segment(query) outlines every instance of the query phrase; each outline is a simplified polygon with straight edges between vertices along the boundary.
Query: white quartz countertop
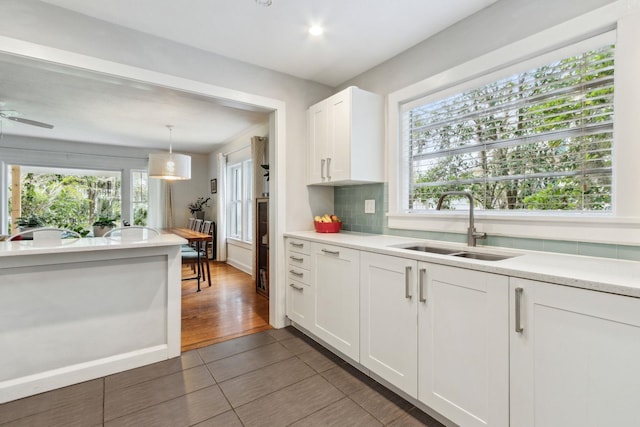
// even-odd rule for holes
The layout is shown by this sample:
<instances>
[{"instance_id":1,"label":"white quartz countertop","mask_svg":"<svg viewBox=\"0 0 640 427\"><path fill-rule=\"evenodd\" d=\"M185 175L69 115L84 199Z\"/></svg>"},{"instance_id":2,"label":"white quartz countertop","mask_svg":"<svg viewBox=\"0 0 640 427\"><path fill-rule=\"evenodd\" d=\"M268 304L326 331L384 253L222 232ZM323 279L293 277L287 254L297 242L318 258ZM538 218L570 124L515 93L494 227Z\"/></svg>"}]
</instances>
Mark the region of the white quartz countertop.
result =
<instances>
[{"instance_id":1,"label":"white quartz countertop","mask_svg":"<svg viewBox=\"0 0 640 427\"><path fill-rule=\"evenodd\" d=\"M298 238L310 241L340 246L423 261L528 279L640 298L640 262L632 261L544 252L529 251L491 247L480 247L472 248L463 244L386 235L378 235L346 232L334 233L317 233L313 231L285 232L285 237ZM512 255L514 257L498 261L484 261L410 250L398 246L407 246L417 244L449 248L453 251L463 251Z\"/></svg>"},{"instance_id":2,"label":"white quartz countertop","mask_svg":"<svg viewBox=\"0 0 640 427\"><path fill-rule=\"evenodd\" d=\"M187 244L186 240L172 234L162 234L147 240L108 239L103 237L93 238L67 239L56 241L39 241L31 240L9 241L0 242L0 258L28 255L35 255L61 253L130 249L160 247Z\"/></svg>"}]
</instances>

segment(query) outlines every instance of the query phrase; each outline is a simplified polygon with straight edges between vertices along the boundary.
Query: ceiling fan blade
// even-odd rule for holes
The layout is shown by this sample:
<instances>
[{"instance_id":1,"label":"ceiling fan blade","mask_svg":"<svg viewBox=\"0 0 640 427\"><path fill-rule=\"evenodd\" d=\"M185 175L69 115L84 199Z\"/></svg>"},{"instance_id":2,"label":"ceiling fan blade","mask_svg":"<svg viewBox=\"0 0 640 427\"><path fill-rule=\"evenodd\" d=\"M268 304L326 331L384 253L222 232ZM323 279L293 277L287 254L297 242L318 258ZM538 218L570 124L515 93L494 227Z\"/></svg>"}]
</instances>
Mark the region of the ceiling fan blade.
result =
<instances>
[{"instance_id":1,"label":"ceiling fan blade","mask_svg":"<svg viewBox=\"0 0 640 427\"><path fill-rule=\"evenodd\" d=\"M50 129L54 128L54 126L53 125L37 121L23 118L19 117L9 116L4 116L6 119L17 122L34 126Z\"/></svg>"}]
</instances>

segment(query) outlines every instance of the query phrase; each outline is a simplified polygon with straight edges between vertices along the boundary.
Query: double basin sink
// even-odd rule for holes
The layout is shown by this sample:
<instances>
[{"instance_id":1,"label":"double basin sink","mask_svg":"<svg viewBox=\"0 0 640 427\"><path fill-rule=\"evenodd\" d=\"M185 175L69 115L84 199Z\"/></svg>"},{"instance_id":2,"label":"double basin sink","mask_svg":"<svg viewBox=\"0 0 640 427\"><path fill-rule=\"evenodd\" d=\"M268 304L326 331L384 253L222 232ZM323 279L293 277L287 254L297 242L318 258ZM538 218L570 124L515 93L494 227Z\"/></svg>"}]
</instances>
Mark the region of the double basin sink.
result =
<instances>
[{"instance_id":1,"label":"double basin sink","mask_svg":"<svg viewBox=\"0 0 640 427\"><path fill-rule=\"evenodd\" d=\"M485 261L498 261L511 258L515 255L503 255L484 253L464 251L461 251L453 249L434 246L420 245L416 245L412 246L401 246L402 249L431 253L454 256L456 257L480 260Z\"/></svg>"}]
</instances>

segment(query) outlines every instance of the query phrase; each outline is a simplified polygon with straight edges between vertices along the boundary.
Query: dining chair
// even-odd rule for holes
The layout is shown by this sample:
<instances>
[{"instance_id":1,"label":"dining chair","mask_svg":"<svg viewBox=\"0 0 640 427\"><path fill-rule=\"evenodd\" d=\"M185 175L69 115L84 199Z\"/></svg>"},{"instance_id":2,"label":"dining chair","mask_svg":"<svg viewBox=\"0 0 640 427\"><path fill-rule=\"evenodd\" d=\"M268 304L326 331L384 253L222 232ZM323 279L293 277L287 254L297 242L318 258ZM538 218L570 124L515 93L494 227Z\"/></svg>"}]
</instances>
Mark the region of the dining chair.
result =
<instances>
[{"instance_id":1,"label":"dining chair","mask_svg":"<svg viewBox=\"0 0 640 427\"><path fill-rule=\"evenodd\" d=\"M209 220L204 220L206 221L203 221L202 231L201 232L205 234L210 234L211 230L211 227L213 222Z\"/></svg>"},{"instance_id":2,"label":"dining chair","mask_svg":"<svg viewBox=\"0 0 640 427\"><path fill-rule=\"evenodd\" d=\"M203 223L203 220L201 219L196 219L194 227L193 231L194 230L195 231L201 232Z\"/></svg>"},{"instance_id":3,"label":"dining chair","mask_svg":"<svg viewBox=\"0 0 640 427\"><path fill-rule=\"evenodd\" d=\"M207 246L206 251L208 255L209 251L209 248L211 248L211 254L209 257L210 260L215 260L217 257L217 230L216 223L215 221L211 221L210 231L209 234L211 235L211 239L207 242Z\"/></svg>"},{"instance_id":4,"label":"dining chair","mask_svg":"<svg viewBox=\"0 0 640 427\"><path fill-rule=\"evenodd\" d=\"M196 218L192 217L188 219L187 228L193 230L195 226L195 224Z\"/></svg>"},{"instance_id":5,"label":"dining chair","mask_svg":"<svg viewBox=\"0 0 640 427\"><path fill-rule=\"evenodd\" d=\"M182 280L198 279L200 276L204 280L208 282L209 287L211 287L211 278L210 269L207 257L206 252L201 249L199 254L197 250L182 250L181 254L182 260L182 265L187 265L192 267L192 272L195 268L195 273L199 275L194 278L187 278ZM200 291L200 286L198 282L198 291ZM198 260L200 264L198 266ZM206 272L204 271L206 266Z\"/></svg>"},{"instance_id":6,"label":"dining chair","mask_svg":"<svg viewBox=\"0 0 640 427\"><path fill-rule=\"evenodd\" d=\"M143 241L153 239L159 236L160 232L155 228L144 226L130 226L126 227L118 227L110 230L102 237L109 239L127 241Z\"/></svg>"},{"instance_id":7,"label":"dining chair","mask_svg":"<svg viewBox=\"0 0 640 427\"><path fill-rule=\"evenodd\" d=\"M204 247L202 247L205 256L209 259L211 259L209 256L209 248L212 247L212 243L214 239L215 222L209 220L205 220L203 226L202 233L207 234L212 237L207 241L205 242Z\"/></svg>"},{"instance_id":8,"label":"dining chair","mask_svg":"<svg viewBox=\"0 0 640 427\"><path fill-rule=\"evenodd\" d=\"M74 242L81 238L80 234L70 229L53 227L39 227L17 233L9 237L7 241L32 240L37 243L60 243L64 240L66 240L70 243Z\"/></svg>"}]
</instances>

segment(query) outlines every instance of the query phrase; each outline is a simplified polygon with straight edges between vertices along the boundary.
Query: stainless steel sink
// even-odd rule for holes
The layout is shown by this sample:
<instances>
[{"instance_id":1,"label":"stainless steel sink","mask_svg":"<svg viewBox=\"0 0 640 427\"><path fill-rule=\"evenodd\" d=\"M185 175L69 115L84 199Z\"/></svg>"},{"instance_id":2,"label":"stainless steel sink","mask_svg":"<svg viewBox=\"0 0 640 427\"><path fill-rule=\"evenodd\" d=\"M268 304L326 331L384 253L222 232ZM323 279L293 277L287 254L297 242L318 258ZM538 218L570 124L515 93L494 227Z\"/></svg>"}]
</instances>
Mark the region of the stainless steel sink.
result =
<instances>
[{"instance_id":1,"label":"stainless steel sink","mask_svg":"<svg viewBox=\"0 0 640 427\"><path fill-rule=\"evenodd\" d=\"M480 260L489 261L497 261L512 258L512 256L501 255L481 253L471 252L459 252L457 253L451 253L450 255L458 257L465 258Z\"/></svg>"},{"instance_id":2,"label":"stainless steel sink","mask_svg":"<svg viewBox=\"0 0 640 427\"><path fill-rule=\"evenodd\" d=\"M502 255L485 253L461 251L459 250L434 246L418 245L414 245L416 246L402 247L404 249L422 252L431 253L454 256L456 257L488 261L498 261L511 258L514 256L512 255Z\"/></svg>"},{"instance_id":3,"label":"stainless steel sink","mask_svg":"<svg viewBox=\"0 0 640 427\"><path fill-rule=\"evenodd\" d=\"M446 254L446 255L455 253L460 251L444 248L428 246L418 245L416 246L404 247L403 249L432 253L441 254Z\"/></svg>"}]
</instances>

